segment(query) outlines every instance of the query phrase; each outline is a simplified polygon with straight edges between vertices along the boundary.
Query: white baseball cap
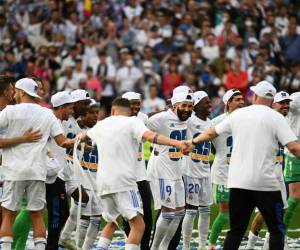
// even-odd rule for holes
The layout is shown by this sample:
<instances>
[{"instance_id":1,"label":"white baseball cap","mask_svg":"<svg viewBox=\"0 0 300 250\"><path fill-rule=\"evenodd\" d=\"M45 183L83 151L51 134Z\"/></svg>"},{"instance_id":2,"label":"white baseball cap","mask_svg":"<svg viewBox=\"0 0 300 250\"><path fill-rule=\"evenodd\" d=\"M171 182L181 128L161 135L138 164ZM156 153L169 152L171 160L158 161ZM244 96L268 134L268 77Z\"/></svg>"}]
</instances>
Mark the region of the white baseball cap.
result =
<instances>
[{"instance_id":1,"label":"white baseball cap","mask_svg":"<svg viewBox=\"0 0 300 250\"><path fill-rule=\"evenodd\" d=\"M264 80L264 81L259 82L257 85L250 87L250 88L256 95L261 97L263 98L270 99L274 99L275 93L276 95L276 90L274 86L270 83L269 82Z\"/></svg>"},{"instance_id":2,"label":"white baseball cap","mask_svg":"<svg viewBox=\"0 0 300 250\"><path fill-rule=\"evenodd\" d=\"M127 92L123 94L122 97L123 98L129 100L129 101L134 100L141 100L141 94L136 92Z\"/></svg>"},{"instance_id":3,"label":"white baseball cap","mask_svg":"<svg viewBox=\"0 0 300 250\"><path fill-rule=\"evenodd\" d=\"M277 93L276 94L274 98L274 101L272 102L277 103L285 100L289 100L292 101L292 99L288 93L284 91L281 91Z\"/></svg>"},{"instance_id":4,"label":"white baseball cap","mask_svg":"<svg viewBox=\"0 0 300 250\"><path fill-rule=\"evenodd\" d=\"M237 89L229 89L228 92L227 90L225 94L224 94L222 99L225 105L227 105L228 101L230 100L233 95L239 93L237 94L241 94L241 92Z\"/></svg>"},{"instance_id":5,"label":"white baseball cap","mask_svg":"<svg viewBox=\"0 0 300 250\"><path fill-rule=\"evenodd\" d=\"M204 91L198 91L193 93L194 106L196 106L203 98L208 97L207 93Z\"/></svg>"},{"instance_id":6,"label":"white baseball cap","mask_svg":"<svg viewBox=\"0 0 300 250\"><path fill-rule=\"evenodd\" d=\"M86 90L80 89L78 89L71 92L71 94L72 98L75 99L76 99L76 101L90 100L91 98L90 99L88 92Z\"/></svg>"},{"instance_id":7,"label":"white baseball cap","mask_svg":"<svg viewBox=\"0 0 300 250\"><path fill-rule=\"evenodd\" d=\"M184 85L181 85L173 89L173 93L172 93L173 95L179 93L192 93L192 91L188 86Z\"/></svg>"},{"instance_id":8,"label":"white baseball cap","mask_svg":"<svg viewBox=\"0 0 300 250\"><path fill-rule=\"evenodd\" d=\"M171 100L172 105L177 104L175 103L186 102L191 102L192 104L193 100L193 95L192 93L188 93L183 92L179 93L175 93L172 97Z\"/></svg>"},{"instance_id":9,"label":"white baseball cap","mask_svg":"<svg viewBox=\"0 0 300 250\"><path fill-rule=\"evenodd\" d=\"M62 105L76 102L77 100L72 97L68 91L60 91L62 92L58 92L51 97L51 102L53 107L58 107Z\"/></svg>"},{"instance_id":10,"label":"white baseball cap","mask_svg":"<svg viewBox=\"0 0 300 250\"><path fill-rule=\"evenodd\" d=\"M15 88L22 90L27 94L33 97L37 98L41 98L37 93L38 88L38 84L32 79L28 78L23 78L19 80L18 80L15 85Z\"/></svg>"},{"instance_id":11,"label":"white baseball cap","mask_svg":"<svg viewBox=\"0 0 300 250\"><path fill-rule=\"evenodd\" d=\"M95 106L100 107L100 103L95 101L94 99L90 99L91 101L89 105L90 107L94 107Z\"/></svg>"}]
</instances>

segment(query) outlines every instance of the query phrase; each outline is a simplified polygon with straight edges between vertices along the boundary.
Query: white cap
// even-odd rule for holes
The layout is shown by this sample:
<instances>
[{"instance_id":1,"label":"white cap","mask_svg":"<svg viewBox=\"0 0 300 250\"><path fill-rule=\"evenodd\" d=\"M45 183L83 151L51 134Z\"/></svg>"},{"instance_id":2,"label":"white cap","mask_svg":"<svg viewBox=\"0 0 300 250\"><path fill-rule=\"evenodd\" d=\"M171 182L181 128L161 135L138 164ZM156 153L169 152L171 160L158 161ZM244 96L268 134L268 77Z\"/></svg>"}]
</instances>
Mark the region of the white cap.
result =
<instances>
[{"instance_id":1,"label":"white cap","mask_svg":"<svg viewBox=\"0 0 300 250\"><path fill-rule=\"evenodd\" d=\"M186 102L193 102L193 94L191 93L186 93L182 92L180 93L176 93L172 96L171 101L172 105L177 104L175 103Z\"/></svg>"},{"instance_id":2,"label":"white cap","mask_svg":"<svg viewBox=\"0 0 300 250\"><path fill-rule=\"evenodd\" d=\"M53 107L58 107L62 105L76 102L77 100L72 97L68 91L60 91L62 92L58 92L51 97L51 102Z\"/></svg>"},{"instance_id":3,"label":"white cap","mask_svg":"<svg viewBox=\"0 0 300 250\"><path fill-rule=\"evenodd\" d=\"M276 95L275 94L274 101L272 102L277 103L285 100L289 100L292 101L292 99L288 93L283 91L278 92Z\"/></svg>"},{"instance_id":4,"label":"white cap","mask_svg":"<svg viewBox=\"0 0 300 250\"><path fill-rule=\"evenodd\" d=\"M88 92L86 90L80 89L78 89L71 92L72 99L73 98L77 100L78 101L88 100L92 99L90 98Z\"/></svg>"},{"instance_id":5,"label":"white cap","mask_svg":"<svg viewBox=\"0 0 300 250\"><path fill-rule=\"evenodd\" d=\"M274 99L275 93L276 95L276 90L274 86L270 83L267 81L262 81L257 84L257 85L250 87L250 88L256 95L261 97L263 98L270 99Z\"/></svg>"},{"instance_id":6,"label":"white cap","mask_svg":"<svg viewBox=\"0 0 300 250\"><path fill-rule=\"evenodd\" d=\"M37 93L38 88L38 84L32 79L28 78L23 78L19 80L18 80L15 85L15 88L22 90L29 95L36 98L41 98Z\"/></svg>"},{"instance_id":7,"label":"white cap","mask_svg":"<svg viewBox=\"0 0 300 250\"><path fill-rule=\"evenodd\" d=\"M124 98L130 101L131 100L141 100L141 94L134 92L127 92L123 94L122 97L123 98Z\"/></svg>"},{"instance_id":8,"label":"white cap","mask_svg":"<svg viewBox=\"0 0 300 250\"><path fill-rule=\"evenodd\" d=\"M192 93L192 91L189 87L184 85L181 85L179 86L175 88L174 88L172 93L173 95L179 93Z\"/></svg>"},{"instance_id":9,"label":"white cap","mask_svg":"<svg viewBox=\"0 0 300 250\"><path fill-rule=\"evenodd\" d=\"M241 94L241 92L237 89L230 89L224 94L222 99L225 105L226 106L228 102L234 94L238 93Z\"/></svg>"},{"instance_id":10,"label":"white cap","mask_svg":"<svg viewBox=\"0 0 300 250\"><path fill-rule=\"evenodd\" d=\"M193 93L194 106L196 106L203 98L208 97L207 93L204 91L198 91Z\"/></svg>"},{"instance_id":11,"label":"white cap","mask_svg":"<svg viewBox=\"0 0 300 250\"><path fill-rule=\"evenodd\" d=\"M95 101L94 99L90 99L91 101L89 105L91 107L97 106L100 107L100 103Z\"/></svg>"}]
</instances>

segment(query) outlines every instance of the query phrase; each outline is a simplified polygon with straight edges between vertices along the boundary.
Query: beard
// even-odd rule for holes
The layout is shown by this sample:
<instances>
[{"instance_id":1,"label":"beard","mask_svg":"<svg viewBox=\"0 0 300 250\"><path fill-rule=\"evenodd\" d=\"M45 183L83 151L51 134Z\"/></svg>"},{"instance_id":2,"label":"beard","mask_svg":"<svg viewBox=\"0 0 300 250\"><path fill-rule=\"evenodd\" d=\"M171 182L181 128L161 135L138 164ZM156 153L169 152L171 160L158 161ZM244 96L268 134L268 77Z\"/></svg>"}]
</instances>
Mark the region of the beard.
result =
<instances>
[{"instance_id":1,"label":"beard","mask_svg":"<svg viewBox=\"0 0 300 250\"><path fill-rule=\"evenodd\" d=\"M192 112L193 111L186 111L178 109L177 110L177 115L180 121L184 121L189 120L187 119L191 116Z\"/></svg>"}]
</instances>

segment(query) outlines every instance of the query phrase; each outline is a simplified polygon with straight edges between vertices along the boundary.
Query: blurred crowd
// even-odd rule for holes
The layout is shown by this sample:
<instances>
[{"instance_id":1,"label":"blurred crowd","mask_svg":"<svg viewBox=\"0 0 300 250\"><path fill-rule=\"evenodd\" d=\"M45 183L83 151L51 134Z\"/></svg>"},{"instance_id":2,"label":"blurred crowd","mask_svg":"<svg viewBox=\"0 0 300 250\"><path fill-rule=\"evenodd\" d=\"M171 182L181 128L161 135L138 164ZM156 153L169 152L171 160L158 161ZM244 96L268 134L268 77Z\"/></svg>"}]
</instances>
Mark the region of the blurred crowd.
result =
<instances>
[{"instance_id":1,"label":"blurred crowd","mask_svg":"<svg viewBox=\"0 0 300 250\"><path fill-rule=\"evenodd\" d=\"M218 114L222 108L220 98L228 88L237 88L249 99L251 95L249 87L264 79L274 84L277 89L289 92L300 91L300 1L296 0L162 0L59 0L40 1L34 0L1 0L0 5L0 74L8 74L16 77L33 76L43 79L45 87L44 101L46 106L52 94L60 90L86 89L93 98L100 102L104 110L109 110L111 101L117 95L127 91L137 91L143 94L143 111L147 113L163 109L173 90L177 85L186 84L194 90L205 90L213 100L214 113Z\"/></svg>"}]
</instances>

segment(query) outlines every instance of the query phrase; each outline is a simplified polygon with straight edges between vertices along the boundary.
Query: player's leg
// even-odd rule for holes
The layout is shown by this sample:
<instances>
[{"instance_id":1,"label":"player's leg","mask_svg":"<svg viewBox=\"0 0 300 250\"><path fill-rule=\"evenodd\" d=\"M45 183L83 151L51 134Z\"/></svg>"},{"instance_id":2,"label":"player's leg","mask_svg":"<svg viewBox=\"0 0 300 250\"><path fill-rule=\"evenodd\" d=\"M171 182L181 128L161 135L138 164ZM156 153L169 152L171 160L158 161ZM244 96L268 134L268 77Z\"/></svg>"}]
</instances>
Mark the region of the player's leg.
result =
<instances>
[{"instance_id":1,"label":"player's leg","mask_svg":"<svg viewBox=\"0 0 300 250\"><path fill-rule=\"evenodd\" d=\"M26 186L25 193L26 194L28 203L27 204L27 208L30 212L31 219L32 221L33 231L33 235L35 247L35 249L41 250L45 249L46 245L46 228L43 217L43 210L46 204L46 190L45 183L41 181L28 181L28 185Z\"/></svg>"},{"instance_id":2,"label":"player's leg","mask_svg":"<svg viewBox=\"0 0 300 250\"><path fill-rule=\"evenodd\" d=\"M270 249L275 250L284 249L285 229L283 222L283 203L281 193L280 191L264 192L260 192L256 191L255 200L256 204L264 219L268 227L268 231L270 232L270 239L269 243L270 245Z\"/></svg>"},{"instance_id":3,"label":"player's leg","mask_svg":"<svg viewBox=\"0 0 300 250\"><path fill-rule=\"evenodd\" d=\"M141 243L141 249L145 250L149 250L150 248L150 241L152 226L152 211L151 204L152 196L150 188L149 182L145 180L146 181L137 182L143 205L144 219L145 226L145 230Z\"/></svg>"},{"instance_id":4,"label":"player's leg","mask_svg":"<svg viewBox=\"0 0 300 250\"><path fill-rule=\"evenodd\" d=\"M264 221L264 220L260 212L257 212L255 217L252 222L250 231L249 232L248 240L247 244L246 249L254 249L256 243L259 237L259 233L262 228Z\"/></svg>"},{"instance_id":5,"label":"player's leg","mask_svg":"<svg viewBox=\"0 0 300 250\"><path fill-rule=\"evenodd\" d=\"M23 196L25 188L25 181L4 181L3 184L2 209L2 221L0 231L0 243L1 249L7 250L11 249L13 238L13 232L12 228L16 216L16 212L21 208L21 200Z\"/></svg>"},{"instance_id":6,"label":"player's leg","mask_svg":"<svg viewBox=\"0 0 300 250\"><path fill-rule=\"evenodd\" d=\"M88 212L89 212L90 217L89 218L89 224L86 233L84 241L82 247L85 250L90 249L96 238L100 229L101 217L101 215L103 211L102 204L100 199L96 194L95 192L91 191L89 193L90 199L88 203L87 208L90 207Z\"/></svg>"},{"instance_id":7,"label":"player's leg","mask_svg":"<svg viewBox=\"0 0 300 250\"><path fill-rule=\"evenodd\" d=\"M229 220L229 203L228 205L229 199L229 189L223 185L221 185L213 184L213 193L214 201L217 205L218 203L219 212L213 223L211 230L211 233L209 239L209 247L210 249L214 249L216 245L217 240L222 230Z\"/></svg>"},{"instance_id":8,"label":"player's leg","mask_svg":"<svg viewBox=\"0 0 300 250\"><path fill-rule=\"evenodd\" d=\"M99 239L97 249L102 250L106 250L108 249L110 244L113 237L113 235L115 231L118 227L114 222L108 222L105 226L101 232L101 235Z\"/></svg>"},{"instance_id":9,"label":"player's leg","mask_svg":"<svg viewBox=\"0 0 300 250\"><path fill-rule=\"evenodd\" d=\"M296 208L300 203L300 160L294 157L289 157L291 156L286 155L285 160L285 166L284 173L285 181L290 184L289 185L289 190L288 207L285 212L284 221L284 223L286 227L287 230L289 226L294 213Z\"/></svg>"},{"instance_id":10,"label":"player's leg","mask_svg":"<svg viewBox=\"0 0 300 250\"><path fill-rule=\"evenodd\" d=\"M46 184L46 198L47 202L48 220L48 227L47 242L46 249L51 250L58 249L58 245L59 237L61 231L66 221L69 216L69 207L66 193L65 189L65 185L64 181L59 178L52 184Z\"/></svg>"},{"instance_id":11,"label":"player's leg","mask_svg":"<svg viewBox=\"0 0 300 250\"><path fill-rule=\"evenodd\" d=\"M86 236L87 230L89 226L90 222L90 216L81 215L79 229L79 237L77 246L80 248L81 248L84 242Z\"/></svg>"},{"instance_id":12,"label":"player's leg","mask_svg":"<svg viewBox=\"0 0 300 250\"><path fill-rule=\"evenodd\" d=\"M238 189L232 188L230 191L229 205L230 219L230 229L227 234L224 244L223 250L238 250L244 234L246 230L253 210L255 205L252 195L253 197L252 191L242 189Z\"/></svg>"}]
</instances>

